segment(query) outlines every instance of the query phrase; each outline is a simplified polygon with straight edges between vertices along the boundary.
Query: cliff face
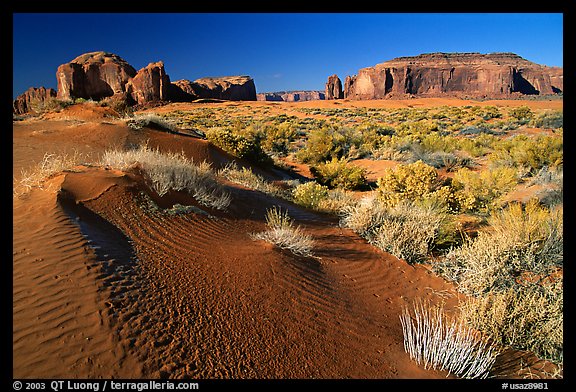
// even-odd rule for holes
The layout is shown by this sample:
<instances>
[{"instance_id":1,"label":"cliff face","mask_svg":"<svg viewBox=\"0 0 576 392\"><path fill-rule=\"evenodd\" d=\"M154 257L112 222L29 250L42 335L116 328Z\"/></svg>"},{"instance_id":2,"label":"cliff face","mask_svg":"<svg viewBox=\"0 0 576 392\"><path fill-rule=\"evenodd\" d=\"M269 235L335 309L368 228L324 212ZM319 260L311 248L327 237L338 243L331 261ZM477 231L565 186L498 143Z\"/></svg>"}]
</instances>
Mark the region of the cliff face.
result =
<instances>
[{"instance_id":1,"label":"cliff face","mask_svg":"<svg viewBox=\"0 0 576 392\"><path fill-rule=\"evenodd\" d=\"M336 99L340 99L344 98L344 92L342 88L342 83L338 76L334 74L334 75L329 76L328 80L325 86L325 99L329 100Z\"/></svg>"},{"instance_id":2,"label":"cliff face","mask_svg":"<svg viewBox=\"0 0 576 392\"><path fill-rule=\"evenodd\" d=\"M134 68L123 59L117 55L105 52L90 52L77 57L70 62L59 66L56 74L58 85L57 95L59 99L72 99L81 98L99 100L109 97L127 95L131 100L140 104L161 101L190 101L200 98L213 98L227 100L256 100L256 89L253 79L248 76L234 76L215 78L202 78L192 82L185 80L172 83L164 68L163 61L152 63L136 72Z\"/></svg>"},{"instance_id":3,"label":"cliff face","mask_svg":"<svg viewBox=\"0 0 576 392\"><path fill-rule=\"evenodd\" d=\"M512 53L481 54L477 53L433 53L410 57L401 57L370 67L360 69L357 75L346 77L343 94L346 99L378 99L396 97L400 98L413 95L422 96L442 96L446 95L476 97L503 97L519 94L531 95L536 94L543 95L559 92L551 82L561 80L561 68L550 72L550 68L530 62ZM328 80L327 86L334 78L333 74ZM554 78L549 75L556 71Z\"/></svg>"},{"instance_id":4,"label":"cliff face","mask_svg":"<svg viewBox=\"0 0 576 392\"><path fill-rule=\"evenodd\" d=\"M56 91L51 88L47 89L44 87L34 88L36 87L31 87L22 94L17 97L13 102L13 114L22 114L34 111L34 105L40 105L47 100L51 98L55 98L57 94Z\"/></svg>"},{"instance_id":5,"label":"cliff face","mask_svg":"<svg viewBox=\"0 0 576 392\"><path fill-rule=\"evenodd\" d=\"M261 93L257 94L257 101L274 101L295 102L300 101L321 100L325 99L325 94L324 92L312 90L313 91L285 91L265 93Z\"/></svg>"}]
</instances>

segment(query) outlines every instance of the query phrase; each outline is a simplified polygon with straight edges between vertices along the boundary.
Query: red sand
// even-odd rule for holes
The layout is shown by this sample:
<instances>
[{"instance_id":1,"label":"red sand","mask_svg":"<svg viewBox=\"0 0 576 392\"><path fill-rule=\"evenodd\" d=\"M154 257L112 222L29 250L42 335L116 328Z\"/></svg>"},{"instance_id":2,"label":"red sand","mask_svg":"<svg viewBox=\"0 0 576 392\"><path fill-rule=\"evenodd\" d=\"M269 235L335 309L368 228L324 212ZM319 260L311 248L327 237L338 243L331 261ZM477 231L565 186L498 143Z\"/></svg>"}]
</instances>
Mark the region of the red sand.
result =
<instances>
[{"instance_id":1,"label":"red sand","mask_svg":"<svg viewBox=\"0 0 576 392\"><path fill-rule=\"evenodd\" d=\"M336 219L317 214L272 197L238 187L229 188L234 200L227 213L206 210L211 216L192 214L170 216L148 210L141 194L149 190L137 175L83 166L49 180L57 192L37 190L13 200L14 235L13 266L13 378L411 378L445 378L445 372L426 370L411 361L404 351L399 315L402 309L417 298L427 298L434 302L446 301L448 311L457 304L456 289L421 265L412 266L372 246L349 230L339 229ZM51 120L15 122L13 128L14 176L41 159L45 153L79 150L96 158L107 148L144 142L163 151L181 151L198 161L207 160L219 167L232 159L203 140L149 130L134 131L117 121L105 119L75 120L55 118ZM264 242L252 240L249 234L265 230L264 211L274 205L281 205L316 240L315 258L300 258ZM522 356L526 361L535 360L531 356L513 351L501 360L500 376L519 377L519 360L508 362L509 358ZM167 207L174 202L196 204L189 196L173 193L156 202ZM359 161L377 174L381 169Z\"/></svg>"}]
</instances>

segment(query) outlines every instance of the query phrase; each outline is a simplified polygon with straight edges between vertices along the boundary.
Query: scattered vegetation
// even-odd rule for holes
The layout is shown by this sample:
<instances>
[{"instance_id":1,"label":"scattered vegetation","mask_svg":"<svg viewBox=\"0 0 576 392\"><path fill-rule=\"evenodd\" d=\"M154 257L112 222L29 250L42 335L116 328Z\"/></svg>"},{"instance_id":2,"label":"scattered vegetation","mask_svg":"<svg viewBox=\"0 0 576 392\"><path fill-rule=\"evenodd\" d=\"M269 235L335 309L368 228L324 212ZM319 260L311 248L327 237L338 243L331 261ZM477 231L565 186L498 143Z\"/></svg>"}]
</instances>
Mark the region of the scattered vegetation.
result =
<instances>
[{"instance_id":1,"label":"scattered vegetation","mask_svg":"<svg viewBox=\"0 0 576 392\"><path fill-rule=\"evenodd\" d=\"M85 164L90 159L88 155L75 151L70 154L64 153L59 154L51 153L46 153L41 161L30 169L22 170L20 177L13 180L13 196L19 196L27 193L34 188L44 189L45 180L58 173L72 170L76 165Z\"/></svg>"},{"instance_id":2,"label":"scattered vegetation","mask_svg":"<svg viewBox=\"0 0 576 392\"><path fill-rule=\"evenodd\" d=\"M283 249L287 249L296 255L306 257L314 256L312 251L314 242L311 236L305 234L299 226L295 226L287 211L282 212L281 208L275 207L267 210L266 217L266 222L268 227L267 231L252 235L254 239L267 241Z\"/></svg>"},{"instance_id":3,"label":"scattered vegetation","mask_svg":"<svg viewBox=\"0 0 576 392\"><path fill-rule=\"evenodd\" d=\"M469 328L463 320L451 320L446 317L441 307L436 307L420 302L414 303L413 316L409 309L405 308L400 318L404 337L404 348L413 360L425 368L442 369L463 378L486 378L495 362L499 350L490 340L481 334Z\"/></svg>"},{"instance_id":4,"label":"scattered vegetation","mask_svg":"<svg viewBox=\"0 0 576 392\"><path fill-rule=\"evenodd\" d=\"M171 191L185 191L192 195L200 204L220 210L225 210L231 202L231 196L215 178L215 175L210 166L204 162L197 165L182 153L161 153L158 149L154 150L144 145L132 150L125 151L117 150L109 150L104 153L100 164L123 170L140 168L150 183L152 189L161 197Z\"/></svg>"},{"instance_id":5,"label":"scattered vegetation","mask_svg":"<svg viewBox=\"0 0 576 392\"><path fill-rule=\"evenodd\" d=\"M147 127L154 129L172 132L176 132L176 127L172 123L161 117L153 113L145 114L129 116L125 123L131 128L137 130Z\"/></svg>"}]
</instances>

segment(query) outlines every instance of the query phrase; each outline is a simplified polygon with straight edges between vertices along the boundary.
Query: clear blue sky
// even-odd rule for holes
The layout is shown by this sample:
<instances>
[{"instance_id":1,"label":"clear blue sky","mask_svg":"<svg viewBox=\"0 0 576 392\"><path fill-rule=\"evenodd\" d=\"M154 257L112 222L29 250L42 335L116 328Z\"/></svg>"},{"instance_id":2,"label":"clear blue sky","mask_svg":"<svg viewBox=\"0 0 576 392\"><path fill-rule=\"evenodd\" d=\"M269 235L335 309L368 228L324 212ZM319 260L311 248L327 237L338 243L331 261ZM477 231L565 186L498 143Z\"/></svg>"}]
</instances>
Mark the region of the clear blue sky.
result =
<instances>
[{"instance_id":1,"label":"clear blue sky","mask_svg":"<svg viewBox=\"0 0 576 392\"><path fill-rule=\"evenodd\" d=\"M56 70L59 65L70 61L82 53L101 50L118 54L137 70L152 62L162 60L172 81L210 76L249 75L254 78L258 93L286 90L322 90L329 74L338 74L341 79L357 73L358 69L399 57L434 52L512 52L536 63L552 66L563 66L563 13L509 13L460 14L454 13L339 13L167 14L98 14L39 14L13 13L13 96L17 96L28 88L42 86L56 88Z\"/></svg>"}]
</instances>

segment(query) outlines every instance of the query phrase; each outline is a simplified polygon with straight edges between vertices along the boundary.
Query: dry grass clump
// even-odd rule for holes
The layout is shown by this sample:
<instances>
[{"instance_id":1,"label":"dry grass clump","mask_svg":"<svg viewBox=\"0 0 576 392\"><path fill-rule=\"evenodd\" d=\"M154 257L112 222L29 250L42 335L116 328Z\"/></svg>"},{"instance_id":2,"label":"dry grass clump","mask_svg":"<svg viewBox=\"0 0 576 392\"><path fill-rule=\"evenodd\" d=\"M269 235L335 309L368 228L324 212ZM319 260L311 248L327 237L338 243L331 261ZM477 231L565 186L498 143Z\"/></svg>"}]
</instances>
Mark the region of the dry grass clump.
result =
<instances>
[{"instance_id":1,"label":"dry grass clump","mask_svg":"<svg viewBox=\"0 0 576 392\"><path fill-rule=\"evenodd\" d=\"M234 163L232 163L219 170L217 174L227 180L254 190L278 197L289 198L289 192L281 188L266 180L262 177L256 174L251 170L244 167L240 168Z\"/></svg>"},{"instance_id":2,"label":"dry grass clump","mask_svg":"<svg viewBox=\"0 0 576 392\"><path fill-rule=\"evenodd\" d=\"M434 247L442 235L442 231L447 219L447 215L432 204L424 204L411 201L402 201L393 206L389 207L378 198L373 196L363 198L360 202L344 208L342 212L341 225L350 228L379 248L409 262L418 262L424 260Z\"/></svg>"},{"instance_id":3,"label":"dry grass clump","mask_svg":"<svg viewBox=\"0 0 576 392\"><path fill-rule=\"evenodd\" d=\"M220 210L224 210L231 204L231 195L225 191L223 186L217 182L210 165L205 162L197 165L182 153L161 153L158 149L154 150L143 145L136 149L127 151L109 150L104 153L101 161L102 165L106 165L122 170L127 170L139 165L151 183L152 189L162 196L171 190L178 191L188 191L200 204Z\"/></svg>"},{"instance_id":4,"label":"dry grass clump","mask_svg":"<svg viewBox=\"0 0 576 392\"><path fill-rule=\"evenodd\" d=\"M41 161L36 165L30 169L22 170L20 178L13 180L13 196L19 196L25 194L33 188L38 188L43 189L44 181L54 174L69 170L78 165L85 162L89 158L88 155L75 151L70 154L64 153L60 154L46 153Z\"/></svg>"},{"instance_id":5,"label":"dry grass clump","mask_svg":"<svg viewBox=\"0 0 576 392\"><path fill-rule=\"evenodd\" d=\"M404 338L404 348L413 360L426 368L441 369L463 378L487 378L499 352L495 345L478 332L468 328L462 320L458 321L447 319L441 307L433 307L418 301L414 306L414 317L406 307L400 317Z\"/></svg>"},{"instance_id":6,"label":"dry grass clump","mask_svg":"<svg viewBox=\"0 0 576 392\"><path fill-rule=\"evenodd\" d=\"M293 222L289 216L287 211L284 212L276 206L267 210L266 219L268 230L264 232L254 234L252 239L267 241L283 249L289 250L296 255L300 256L309 257L313 256L312 250L314 245L314 242L311 236L304 234L300 226L294 226Z\"/></svg>"},{"instance_id":7,"label":"dry grass clump","mask_svg":"<svg viewBox=\"0 0 576 392\"><path fill-rule=\"evenodd\" d=\"M145 127L166 131L175 132L176 128L174 124L162 117L156 114L152 113L142 114L129 117L126 121L127 126L135 130L139 130Z\"/></svg>"}]
</instances>

